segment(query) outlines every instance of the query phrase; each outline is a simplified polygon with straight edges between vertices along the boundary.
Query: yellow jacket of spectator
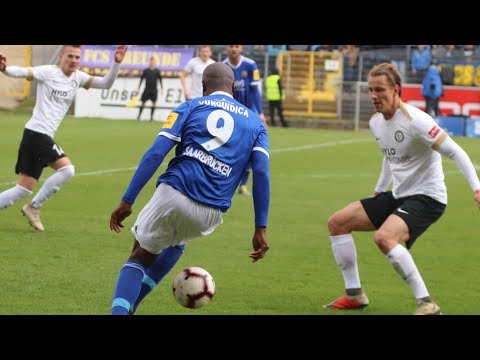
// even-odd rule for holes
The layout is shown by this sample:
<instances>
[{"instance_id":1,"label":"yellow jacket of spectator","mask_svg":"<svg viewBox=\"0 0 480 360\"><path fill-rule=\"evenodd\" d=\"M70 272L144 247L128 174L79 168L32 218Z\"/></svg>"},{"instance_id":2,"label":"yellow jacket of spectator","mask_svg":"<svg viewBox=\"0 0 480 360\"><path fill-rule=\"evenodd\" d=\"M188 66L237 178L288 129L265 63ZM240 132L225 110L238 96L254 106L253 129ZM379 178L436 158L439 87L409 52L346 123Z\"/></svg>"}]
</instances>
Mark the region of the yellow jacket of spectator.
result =
<instances>
[{"instance_id":1,"label":"yellow jacket of spectator","mask_svg":"<svg viewBox=\"0 0 480 360\"><path fill-rule=\"evenodd\" d=\"M276 74L272 74L267 77L265 82L266 96L267 100L270 101L277 101L283 99L285 99L285 93L286 92L282 91L282 97L280 94L280 88L278 82L280 80L280 76Z\"/></svg>"}]
</instances>

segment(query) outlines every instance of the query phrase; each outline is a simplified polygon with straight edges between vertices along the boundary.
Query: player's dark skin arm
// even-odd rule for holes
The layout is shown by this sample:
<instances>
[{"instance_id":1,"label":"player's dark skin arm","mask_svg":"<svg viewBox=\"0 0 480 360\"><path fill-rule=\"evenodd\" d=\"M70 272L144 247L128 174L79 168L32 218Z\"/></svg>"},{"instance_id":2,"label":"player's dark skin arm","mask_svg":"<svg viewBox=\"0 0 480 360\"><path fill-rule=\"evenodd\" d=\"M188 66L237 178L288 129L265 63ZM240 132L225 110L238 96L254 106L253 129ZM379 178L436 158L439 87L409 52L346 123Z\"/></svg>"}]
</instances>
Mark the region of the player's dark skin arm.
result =
<instances>
[{"instance_id":1,"label":"player's dark skin arm","mask_svg":"<svg viewBox=\"0 0 480 360\"><path fill-rule=\"evenodd\" d=\"M110 229L113 230L118 233L121 232L121 231L124 226L121 222L126 218L131 215L132 211L132 204L129 203L123 200L121 200L120 204L114 209L111 215L110 222Z\"/></svg>"},{"instance_id":2,"label":"player's dark skin arm","mask_svg":"<svg viewBox=\"0 0 480 360\"><path fill-rule=\"evenodd\" d=\"M258 226L255 228L255 232L252 240L252 244L255 251L250 254L250 258L252 258L254 263L255 262L264 257L269 248L269 246L266 235L266 227Z\"/></svg>"},{"instance_id":3,"label":"player's dark skin arm","mask_svg":"<svg viewBox=\"0 0 480 360\"><path fill-rule=\"evenodd\" d=\"M131 215L132 211L132 204L129 203L123 200L121 200L120 204L114 210L111 215L110 222L110 229L115 231L115 232L119 233L124 226L122 222L124 219ZM133 249L129 259L140 263L147 268L151 266L156 259L157 255L149 253L148 251L142 248L137 240L135 240Z\"/></svg>"}]
</instances>

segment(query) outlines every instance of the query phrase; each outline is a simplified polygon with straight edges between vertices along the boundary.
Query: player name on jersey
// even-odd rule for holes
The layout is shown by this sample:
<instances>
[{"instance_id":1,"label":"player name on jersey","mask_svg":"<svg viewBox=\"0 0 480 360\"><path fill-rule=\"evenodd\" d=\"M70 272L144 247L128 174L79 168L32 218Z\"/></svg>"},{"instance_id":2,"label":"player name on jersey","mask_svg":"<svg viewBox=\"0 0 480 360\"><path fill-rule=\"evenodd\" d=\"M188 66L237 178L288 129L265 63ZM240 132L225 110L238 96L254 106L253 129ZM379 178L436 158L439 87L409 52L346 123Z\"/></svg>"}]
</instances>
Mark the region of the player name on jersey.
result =
<instances>
[{"instance_id":1,"label":"player name on jersey","mask_svg":"<svg viewBox=\"0 0 480 360\"><path fill-rule=\"evenodd\" d=\"M224 99L220 100L222 101L214 100L203 100L199 101L199 104L204 105L213 106L222 108L227 111L240 114L246 117L249 117L247 109L245 107L237 106L230 102Z\"/></svg>"}]
</instances>

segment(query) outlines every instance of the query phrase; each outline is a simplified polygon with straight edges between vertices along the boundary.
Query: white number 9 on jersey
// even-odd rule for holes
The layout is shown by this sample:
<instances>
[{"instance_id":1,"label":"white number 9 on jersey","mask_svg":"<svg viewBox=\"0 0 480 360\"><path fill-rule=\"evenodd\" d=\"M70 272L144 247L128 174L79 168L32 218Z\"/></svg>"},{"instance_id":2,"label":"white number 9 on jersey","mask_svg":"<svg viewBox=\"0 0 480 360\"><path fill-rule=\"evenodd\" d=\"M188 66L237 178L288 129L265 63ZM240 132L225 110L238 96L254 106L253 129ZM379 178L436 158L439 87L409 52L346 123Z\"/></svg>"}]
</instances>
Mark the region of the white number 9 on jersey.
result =
<instances>
[{"instance_id":1,"label":"white number 9 on jersey","mask_svg":"<svg viewBox=\"0 0 480 360\"><path fill-rule=\"evenodd\" d=\"M223 110L215 110L211 112L206 121L208 131L214 138L201 144L205 149L210 151L218 148L225 144L230 138L233 132L234 128L234 122L233 118L230 114ZM219 123L220 119L223 119L223 126L219 127Z\"/></svg>"}]
</instances>

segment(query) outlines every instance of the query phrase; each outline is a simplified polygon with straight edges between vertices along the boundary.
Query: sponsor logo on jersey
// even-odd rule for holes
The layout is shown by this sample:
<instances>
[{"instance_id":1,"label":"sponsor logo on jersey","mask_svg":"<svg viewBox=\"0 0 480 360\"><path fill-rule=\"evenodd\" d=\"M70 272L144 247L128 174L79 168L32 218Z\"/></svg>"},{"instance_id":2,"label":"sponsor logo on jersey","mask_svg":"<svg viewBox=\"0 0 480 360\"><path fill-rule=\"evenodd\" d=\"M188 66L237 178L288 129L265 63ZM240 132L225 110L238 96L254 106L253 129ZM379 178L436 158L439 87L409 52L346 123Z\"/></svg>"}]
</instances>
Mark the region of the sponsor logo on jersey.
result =
<instances>
[{"instance_id":1,"label":"sponsor logo on jersey","mask_svg":"<svg viewBox=\"0 0 480 360\"><path fill-rule=\"evenodd\" d=\"M162 128L167 129L171 129L176 121L179 115L178 113L173 112L169 114L169 115L165 121L162 127Z\"/></svg>"},{"instance_id":2,"label":"sponsor logo on jersey","mask_svg":"<svg viewBox=\"0 0 480 360\"><path fill-rule=\"evenodd\" d=\"M52 89L51 96L50 94L49 100L55 103L67 106L70 106L73 100L73 98L68 98L69 94L67 91Z\"/></svg>"},{"instance_id":3,"label":"sponsor logo on jersey","mask_svg":"<svg viewBox=\"0 0 480 360\"><path fill-rule=\"evenodd\" d=\"M234 90L237 92L244 92L245 90L245 82L242 78L242 80L235 80L234 83Z\"/></svg>"},{"instance_id":4,"label":"sponsor logo on jersey","mask_svg":"<svg viewBox=\"0 0 480 360\"><path fill-rule=\"evenodd\" d=\"M412 159L410 155L406 155L402 156L387 156L385 157L387 161L391 164L404 164L408 163L412 161Z\"/></svg>"},{"instance_id":5,"label":"sponsor logo on jersey","mask_svg":"<svg viewBox=\"0 0 480 360\"><path fill-rule=\"evenodd\" d=\"M427 133L433 138L435 138L437 136L441 129L436 125L434 125L430 131Z\"/></svg>"}]
</instances>

